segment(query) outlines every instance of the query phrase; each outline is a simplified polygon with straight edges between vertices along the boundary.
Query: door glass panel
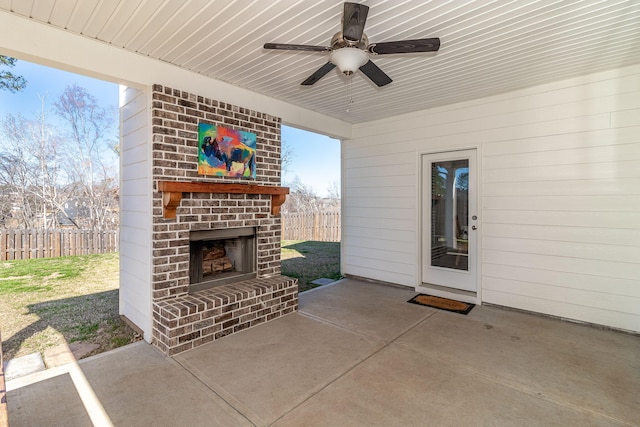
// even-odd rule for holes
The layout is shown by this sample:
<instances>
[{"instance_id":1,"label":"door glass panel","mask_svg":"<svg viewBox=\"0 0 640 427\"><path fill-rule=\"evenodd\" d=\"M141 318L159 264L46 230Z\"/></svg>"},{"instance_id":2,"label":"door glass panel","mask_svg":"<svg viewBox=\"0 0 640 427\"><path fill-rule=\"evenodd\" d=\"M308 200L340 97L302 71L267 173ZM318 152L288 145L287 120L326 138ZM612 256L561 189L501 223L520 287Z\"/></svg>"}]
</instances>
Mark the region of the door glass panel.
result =
<instances>
[{"instance_id":1,"label":"door glass panel","mask_svg":"<svg viewBox=\"0 0 640 427\"><path fill-rule=\"evenodd\" d=\"M451 161L439 161L431 163L431 265L435 267L441 267L468 271L468 227L469 159L463 159Z\"/></svg>"}]
</instances>

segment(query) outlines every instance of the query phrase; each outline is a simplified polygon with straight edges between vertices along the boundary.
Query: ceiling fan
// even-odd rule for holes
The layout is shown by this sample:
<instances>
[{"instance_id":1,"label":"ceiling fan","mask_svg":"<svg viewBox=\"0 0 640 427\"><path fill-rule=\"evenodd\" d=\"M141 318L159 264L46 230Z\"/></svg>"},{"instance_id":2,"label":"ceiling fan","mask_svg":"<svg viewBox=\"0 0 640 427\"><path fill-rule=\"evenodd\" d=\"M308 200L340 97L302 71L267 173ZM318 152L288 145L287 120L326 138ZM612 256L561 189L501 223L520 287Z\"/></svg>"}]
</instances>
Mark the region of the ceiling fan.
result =
<instances>
[{"instance_id":1,"label":"ceiling fan","mask_svg":"<svg viewBox=\"0 0 640 427\"><path fill-rule=\"evenodd\" d=\"M358 69L377 85L381 87L392 82L391 78L386 74L369 59L369 55L376 55L438 51L440 46L439 38L416 39L412 40L383 42L370 44L364 30L369 7L362 4L345 2L342 20L342 31L337 32L332 38L329 46L323 46L288 44L270 43L263 44L265 49L324 52L330 52L329 61L300 84L305 85L312 85L337 66L340 71L346 75L351 75Z\"/></svg>"}]
</instances>

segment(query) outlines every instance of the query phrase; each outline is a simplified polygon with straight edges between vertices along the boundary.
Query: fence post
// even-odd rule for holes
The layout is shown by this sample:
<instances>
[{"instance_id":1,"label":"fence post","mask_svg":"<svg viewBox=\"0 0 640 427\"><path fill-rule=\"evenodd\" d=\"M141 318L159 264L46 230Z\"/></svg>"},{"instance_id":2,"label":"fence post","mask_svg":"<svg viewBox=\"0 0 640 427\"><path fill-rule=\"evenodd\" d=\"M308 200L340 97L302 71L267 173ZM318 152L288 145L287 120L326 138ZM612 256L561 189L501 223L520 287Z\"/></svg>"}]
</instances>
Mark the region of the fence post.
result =
<instances>
[{"instance_id":1,"label":"fence post","mask_svg":"<svg viewBox=\"0 0 640 427\"><path fill-rule=\"evenodd\" d=\"M29 235L28 244L29 248L29 259L34 259L38 257L38 230L34 229L29 229L28 233Z\"/></svg>"},{"instance_id":2,"label":"fence post","mask_svg":"<svg viewBox=\"0 0 640 427\"><path fill-rule=\"evenodd\" d=\"M53 255L54 257L61 256L62 256L63 244L64 235L62 230L59 231L61 232L57 232L51 235L54 240L53 251L54 251Z\"/></svg>"},{"instance_id":3,"label":"fence post","mask_svg":"<svg viewBox=\"0 0 640 427\"><path fill-rule=\"evenodd\" d=\"M15 255L15 259L19 260L24 258L23 247L24 249L24 233L20 233L19 235L16 235L15 242L15 246L16 250Z\"/></svg>"},{"instance_id":4,"label":"fence post","mask_svg":"<svg viewBox=\"0 0 640 427\"><path fill-rule=\"evenodd\" d=\"M4 230L0 230L0 261L6 261L7 259L7 255L6 251L8 246L7 245L7 232Z\"/></svg>"}]
</instances>

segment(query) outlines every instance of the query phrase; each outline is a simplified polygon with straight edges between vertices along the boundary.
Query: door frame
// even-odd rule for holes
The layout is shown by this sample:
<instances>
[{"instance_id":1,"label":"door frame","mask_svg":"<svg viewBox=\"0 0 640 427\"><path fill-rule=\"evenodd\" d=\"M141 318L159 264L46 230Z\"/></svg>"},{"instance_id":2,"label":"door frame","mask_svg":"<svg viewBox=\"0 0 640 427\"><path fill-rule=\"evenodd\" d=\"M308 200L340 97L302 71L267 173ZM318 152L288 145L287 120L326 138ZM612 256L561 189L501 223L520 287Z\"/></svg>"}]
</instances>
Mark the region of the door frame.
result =
<instances>
[{"instance_id":1,"label":"door frame","mask_svg":"<svg viewBox=\"0 0 640 427\"><path fill-rule=\"evenodd\" d=\"M416 219L417 235L416 281L415 288L416 292L427 293L431 295L463 301L480 305L482 301L482 269L481 234L482 228L481 199L481 144L471 146L451 147L446 149L422 151L417 151L416 165L417 169L416 201L417 213ZM429 155L453 153L466 150L475 150L476 178L473 189L476 193L477 224L478 230L474 249L477 255L475 280L476 284L476 292L466 291L433 284L423 283L423 232L431 232L423 230L423 200L425 188L425 175L427 171L423 170L423 156Z\"/></svg>"}]
</instances>

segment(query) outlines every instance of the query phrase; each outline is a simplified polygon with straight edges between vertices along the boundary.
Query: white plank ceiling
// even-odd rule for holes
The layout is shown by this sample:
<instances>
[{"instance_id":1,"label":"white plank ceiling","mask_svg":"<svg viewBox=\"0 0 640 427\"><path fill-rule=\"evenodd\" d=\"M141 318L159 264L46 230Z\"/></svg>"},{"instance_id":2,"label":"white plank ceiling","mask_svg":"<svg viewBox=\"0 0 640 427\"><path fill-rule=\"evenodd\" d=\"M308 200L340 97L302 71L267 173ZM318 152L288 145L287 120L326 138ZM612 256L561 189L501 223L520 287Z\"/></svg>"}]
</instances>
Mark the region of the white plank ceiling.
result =
<instances>
[{"instance_id":1,"label":"white plank ceiling","mask_svg":"<svg viewBox=\"0 0 640 427\"><path fill-rule=\"evenodd\" d=\"M379 89L360 72L349 79L335 69L313 86L300 86L301 82L329 59L326 53L263 50L264 42L329 45L331 36L341 28L342 0L0 0L0 9L194 71L219 80L354 123L383 118L427 108L498 94L517 89L618 67L640 63L640 0L496 0L363 0L370 8L365 30L371 42L437 37L442 40L439 53L380 55L371 59L395 81ZM347 113L350 96L354 100Z\"/></svg>"}]
</instances>

